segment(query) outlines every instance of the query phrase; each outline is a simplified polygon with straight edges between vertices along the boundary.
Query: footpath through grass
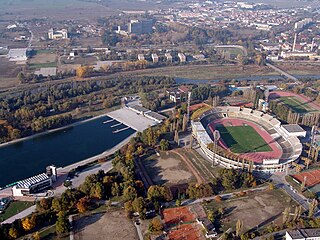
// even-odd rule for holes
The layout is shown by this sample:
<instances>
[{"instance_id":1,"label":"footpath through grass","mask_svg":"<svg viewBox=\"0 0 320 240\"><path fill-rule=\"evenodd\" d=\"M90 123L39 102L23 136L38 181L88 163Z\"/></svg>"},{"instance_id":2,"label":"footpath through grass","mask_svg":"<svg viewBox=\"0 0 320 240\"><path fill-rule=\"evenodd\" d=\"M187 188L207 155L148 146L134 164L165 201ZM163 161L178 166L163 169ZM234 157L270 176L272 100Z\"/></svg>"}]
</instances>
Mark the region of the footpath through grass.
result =
<instances>
[{"instance_id":1,"label":"footpath through grass","mask_svg":"<svg viewBox=\"0 0 320 240\"><path fill-rule=\"evenodd\" d=\"M11 202L8 207L3 214L0 214L0 222L4 221L9 218L32 206L33 204L34 206L33 202L15 201L13 202Z\"/></svg>"},{"instance_id":2,"label":"footpath through grass","mask_svg":"<svg viewBox=\"0 0 320 240\"><path fill-rule=\"evenodd\" d=\"M267 152L272 151L271 147L267 144L263 138L255 131L255 129L250 126L218 126L217 129L220 133L221 137L226 145L229 147L232 152L237 153L263 152Z\"/></svg>"}]
</instances>

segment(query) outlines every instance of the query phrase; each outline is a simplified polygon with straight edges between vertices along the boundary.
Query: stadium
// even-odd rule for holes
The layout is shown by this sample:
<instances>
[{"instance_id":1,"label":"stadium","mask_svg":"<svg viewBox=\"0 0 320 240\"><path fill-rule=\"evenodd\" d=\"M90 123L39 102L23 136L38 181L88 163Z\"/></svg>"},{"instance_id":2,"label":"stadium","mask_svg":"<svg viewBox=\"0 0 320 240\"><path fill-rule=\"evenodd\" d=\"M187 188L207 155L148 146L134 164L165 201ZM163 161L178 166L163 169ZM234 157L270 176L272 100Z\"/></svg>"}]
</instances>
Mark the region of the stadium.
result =
<instances>
[{"instance_id":1,"label":"stadium","mask_svg":"<svg viewBox=\"0 0 320 240\"><path fill-rule=\"evenodd\" d=\"M281 124L281 122L272 116L256 110L245 108L227 106L225 107L217 107L210 110L201 115L198 119L191 122L193 136L196 140L204 154L216 164L220 165L227 168L240 168L271 173L285 171L288 166L299 158L302 152L302 145L298 137L305 137L306 133L298 124ZM218 129L220 137L214 145L214 133Z\"/></svg>"}]
</instances>

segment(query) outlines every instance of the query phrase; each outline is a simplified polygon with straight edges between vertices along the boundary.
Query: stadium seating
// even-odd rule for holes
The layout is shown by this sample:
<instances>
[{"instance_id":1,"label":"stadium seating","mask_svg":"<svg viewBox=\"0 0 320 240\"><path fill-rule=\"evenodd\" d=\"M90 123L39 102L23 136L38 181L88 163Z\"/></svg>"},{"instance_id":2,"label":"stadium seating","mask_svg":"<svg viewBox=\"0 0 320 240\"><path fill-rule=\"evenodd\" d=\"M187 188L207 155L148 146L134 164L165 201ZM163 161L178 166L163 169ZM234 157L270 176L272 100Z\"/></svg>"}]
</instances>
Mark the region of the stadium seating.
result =
<instances>
[{"instance_id":1,"label":"stadium seating","mask_svg":"<svg viewBox=\"0 0 320 240\"><path fill-rule=\"evenodd\" d=\"M282 154L280 159L280 163L286 163L291 162L297 159L301 155L302 151L302 145L297 137L288 137L283 131L281 127L281 122L277 119L271 116L260 111L254 110L248 108L244 108L227 106L228 107L218 107L211 110L205 113L200 120L205 129L209 131L207 126L212 122L219 119L227 117L230 118L237 118L242 119L253 122L257 124L267 131L278 144L278 145L282 150Z\"/></svg>"}]
</instances>

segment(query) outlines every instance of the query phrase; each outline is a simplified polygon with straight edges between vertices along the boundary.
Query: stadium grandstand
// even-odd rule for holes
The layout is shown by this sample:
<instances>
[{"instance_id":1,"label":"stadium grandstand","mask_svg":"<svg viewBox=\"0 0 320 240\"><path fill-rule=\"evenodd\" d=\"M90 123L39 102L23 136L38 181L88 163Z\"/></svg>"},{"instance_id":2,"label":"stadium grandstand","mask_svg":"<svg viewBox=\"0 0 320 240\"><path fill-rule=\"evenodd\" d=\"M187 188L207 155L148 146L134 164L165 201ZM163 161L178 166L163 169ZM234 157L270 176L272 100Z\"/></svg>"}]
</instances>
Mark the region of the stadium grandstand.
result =
<instances>
[{"instance_id":1,"label":"stadium grandstand","mask_svg":"<svg viewBox=\"0 0 320 240\"><path fill-rule=\"evenodd\" d=\"M299 158L302 152L302 146L299 137L305 137L306 133L299 125L293 124L283 124L277 119L270 115L257 110L230 106L224 107L217 107L210 110L201 115L198 119L191 122L193 136L197 141L205 155L215 163L227 168L242 168L271 173L285 171L288 166ZM220 136L217 145L213 144L213 134L215 130L219 130Z\"/></svg>"}]
</instances>

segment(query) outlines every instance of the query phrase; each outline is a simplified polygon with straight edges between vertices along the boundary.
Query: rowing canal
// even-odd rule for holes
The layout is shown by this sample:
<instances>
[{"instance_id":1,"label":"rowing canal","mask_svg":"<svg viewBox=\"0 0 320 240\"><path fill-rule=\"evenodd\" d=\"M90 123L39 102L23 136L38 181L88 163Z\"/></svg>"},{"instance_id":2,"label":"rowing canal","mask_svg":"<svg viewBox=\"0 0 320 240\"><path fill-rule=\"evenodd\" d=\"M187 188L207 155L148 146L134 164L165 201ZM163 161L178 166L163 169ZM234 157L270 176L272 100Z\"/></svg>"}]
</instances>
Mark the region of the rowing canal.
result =
<instances>
[{"instance_id":1,"label":"rowing canal","mask_svg":"<svg viewBox=\"0 0 320 240\"><path fill-rule=\"evenodd\" d=\"M135 132L133 129L129 128L125 125L114 120L110 122L111 118L104 116L67 128L42 135L29 139L0 147L0 187L26 178L40 173L45 172L45 167L52 164L58 167L63 167L97 155L102 153L118 144ZM125 128L125 130L117 132L117 131Z\"/></svg>"}]
</instances>

